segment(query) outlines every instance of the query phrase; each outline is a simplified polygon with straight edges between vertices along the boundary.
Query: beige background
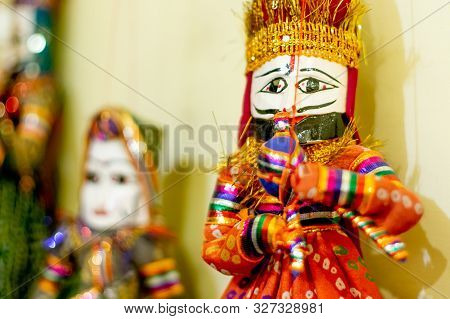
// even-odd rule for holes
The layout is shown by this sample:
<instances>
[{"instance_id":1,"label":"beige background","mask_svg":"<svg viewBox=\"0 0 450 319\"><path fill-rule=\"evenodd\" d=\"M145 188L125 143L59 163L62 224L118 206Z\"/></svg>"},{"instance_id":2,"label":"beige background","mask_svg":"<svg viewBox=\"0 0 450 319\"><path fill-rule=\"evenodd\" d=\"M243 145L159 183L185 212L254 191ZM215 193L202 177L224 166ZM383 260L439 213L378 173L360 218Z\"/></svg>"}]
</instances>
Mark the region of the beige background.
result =
<instances>
[{"instance_id":1,"label":"beige background","mask_svg":"<svg viewBox=\"0 0 450 319\"><path fill-rule=\"evenodd\" d=\"M213 174L194 169L194 174L176 173L174 168L186 158L175 154L176 145L184 149L193 146L195 158L211 159L210 152L199 145L197 132L202 125L214 125L213 111L220 125L235 125L239 120L244 82L244 42L242 20L242 2L235 0L168 0L162 1L146 0L78 0L63 2L59 31L58 54L59 77L66 93L64 127L59 165L60 179L60 207L74 214L77 210L77 192L81 153L87 124L93 113L105 104L121 104L131 110L145 122L170 127L166 134L166 163L170 169L163 173L163 185L167 190L162 197L169 224L179 235L178 255L183 277L191 297L212 298L219 296L228 278L209 268L200 258L202 226L215 178ZM447 1L367 0L371 10L364 20L364 32L367 61L361 68L357 107L360 124L364 136L371 134L383 141L382 151L407 186L421 194L426 207L426 213L419 226L404 236L411 254L410 262L404 265L395 264L364 244L369 265L386 297L450 297L450 243L448 239L450 208L449 186L450 182L450 149L449 145L450 89L449 73L450 69L450 6L442 7ZM173 131L181 121L194 128L194 140L175 144ZM224 135L227 150L236 140ZM215 140L211 146L220 153L222 144ZM174 117L155 107L149 100L154 101ZM186 166L200 166L197 161Z\"/></svg>"}]
</instances>

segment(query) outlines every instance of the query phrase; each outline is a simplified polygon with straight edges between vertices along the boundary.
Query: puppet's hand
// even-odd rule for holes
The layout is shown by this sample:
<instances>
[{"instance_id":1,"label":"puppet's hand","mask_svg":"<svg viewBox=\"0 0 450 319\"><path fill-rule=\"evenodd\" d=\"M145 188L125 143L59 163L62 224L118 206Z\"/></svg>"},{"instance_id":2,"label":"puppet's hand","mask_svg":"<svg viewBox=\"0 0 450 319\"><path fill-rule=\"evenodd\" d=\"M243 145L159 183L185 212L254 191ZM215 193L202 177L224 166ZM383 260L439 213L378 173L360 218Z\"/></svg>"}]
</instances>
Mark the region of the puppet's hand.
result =
<instances>
[{"instance_id":1,"label":"puppet's hand","mask_svg":"<svg viewBox=\"0 0 450 319\"><path fill-rule=\"evenodd\" d=\"M258 169L257 173L261 183L268 194L278 198L281 202L286 203L291 193L291 189L289 181L290 177L300 163L305 161L306 155L301 146L295 134L290 129L290 114L285 112L279 112L274 117L274 124L275 132L274 136L263 144L260 149L258 156Z\"/></svg>"},{"instance_id":2,"label":"puppet's hand","mask_svg":"<svg viewBox=\"0 0 450 319\"><path fill-rule=\"evenodd\" d=\"M415 194L404 187L399 181L388 176L377 176L373 174L362 174L347 170L334 168L314 163L305 163L298 166L296 170L291 176L291 185L298 199L322 204L333 209L343 208L349 210L354 210L364 216L372 216L378 225L383 227L394 235L404 232L417 223L422 214L422 205L419 198Z\"/></svg>"},{"instance_id":3,"label":"puppet's hand","mask_svg":"<svg viewBox=\"0 0 450 319\"><path fill-rule=\"evenodd\" d=\"M313 200L317 194L317 187L319 183L320 172L322 165L314 163L300 163L295 170L295 171L290 177L290 183L292 188L298 197L300 199Z\"/></svg>"},{"instance_id":4,"label":"puppet's hand","mask_svg":"<svg viewBox=\"0 0 450 319\"><path fill-rule=\"evenodd\" d=\"M300 219L297 214L293 219L289 220L285 228L285 231L283 235L283 241L285 250L288 251L290 256L292 260L291 265L291 270L294 276L300 274L304 269L304 259L306 255L306 243L302 229Z\"/></svg>"},{"instance_id":5,"label":"puppet's hand","mask_svg":"<svg viewBox=\"0 0 450 319\"><path fill-rule=\"evenodd\" d=\"M271 215L271 219L267 224L267 235L261 234L261 238L267 237L267 241L260 244L260 246L264 246L268 247L268 253L274 253L280 250L288 252L292 260L292 270L294 274L298 274L302 272L304 268L304 259L306 247L301 225L299 219L295 218L287 222L281 216ZM261 229L259 220L255 220L257 227ZM262 227L264 232L264 227Z\"/></svg>"},{"instance_id":6,"label":"puppet's hand","mask_svg":"<svg viewBox=\"0 0 450 319\"><path fill-rule=\"evenodd\" d=\"M419 218L416 212L412 212L419 203L414 194L413 194L389 179L372 175L365 175L345 170L331 168L317 164L300 164L295 173L291 178L291 184L299 199L323 204L334 209L349 209L351 212L344 213L344 217L349 218L354 225L366 233L382 249L390 256L399 261L404 261L407 256L403 243L397 236L391 236L399 233L415 223Z\"/></svg>"},{"instance_id":7,"label":"puppet's hand","mask_svg":"<svg viewBox=\"0 0 450 319\"><path fill-rule=\"evenodd\" d=\"M290 196L292 190L290 182L291 177L296 171L299 164L305 161L306 156L303 150L295 140L289 136L275 136L261 147L260 153L258 157L258 165L257 174L263 187L267 193L279 199L282 203L286 204Z\"/></svg>"},{"instance_id":8,"label":"puppet's hand","mask_svg":"<svg viewBox=\"0 0 450 319\"><path fill-rule=\"evenodd\" d=\"M252 219L250 219L245 228L244 235L247 242L251 242L254 249L261 255L274 253L278 250L284 248L285 235L287 224L285 220L282 216L271 214L261 214Z\"/></svg>"},{"instance_id":9,"label":"puppet's hand","mask_svg":"<svg viewBox=\"0 0 450 319\"><path fill-rule=\"evenodd\" d=\"M244 243L252 248L258 255L272 254L280 250L284 250L289 249L289 243L291 243L298 229L291 224L286 222L286 221L282 216L273 214L260 214L253 218L248 219L243 231Z\"/></svg>"}]
</instances>

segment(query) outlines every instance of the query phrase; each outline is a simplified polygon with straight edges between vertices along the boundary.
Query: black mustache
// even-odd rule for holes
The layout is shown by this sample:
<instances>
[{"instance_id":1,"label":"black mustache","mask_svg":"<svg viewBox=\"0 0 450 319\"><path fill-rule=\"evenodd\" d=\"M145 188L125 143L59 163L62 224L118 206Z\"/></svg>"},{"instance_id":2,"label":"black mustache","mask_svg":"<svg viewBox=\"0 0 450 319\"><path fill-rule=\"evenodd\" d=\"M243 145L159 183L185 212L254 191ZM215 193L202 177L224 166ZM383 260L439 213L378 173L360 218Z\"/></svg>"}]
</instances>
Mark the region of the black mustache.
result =
<instances>
[{"instance_id":1,"label":"black mustache","mask_svg":"<svg viewBox=\"0 0 450 319\"><path fill-rule=\"evenodd\" d=\"M294 130L301 144L307 144L335 138L342 136L349 121L348 116L344 113L340 113L335 112L319 115L309 116L298 122L294 125ZM253 119L249 129L250 133L259 140L266 141L274 136L274 124L272 120L257 119Z\"/></svg>"}]
</instances>

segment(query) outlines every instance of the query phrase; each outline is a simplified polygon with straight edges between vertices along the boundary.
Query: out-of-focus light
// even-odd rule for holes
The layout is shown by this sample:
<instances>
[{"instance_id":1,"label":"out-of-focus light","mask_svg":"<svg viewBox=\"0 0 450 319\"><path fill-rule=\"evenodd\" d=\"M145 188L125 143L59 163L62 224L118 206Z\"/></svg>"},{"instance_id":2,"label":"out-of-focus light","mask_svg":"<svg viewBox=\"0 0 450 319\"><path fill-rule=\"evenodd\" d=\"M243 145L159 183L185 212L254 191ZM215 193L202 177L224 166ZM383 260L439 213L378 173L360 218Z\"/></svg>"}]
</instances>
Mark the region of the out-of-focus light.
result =
<instances>
[{"instance_id":1,"label":"out-of-focus light","mask_svg":"<svg viewBox=\"0 0 450 319\"><path fill-rule=\"evenodd\" d=\"M4 116L6 112L6 107L4 103L2 102L0 102L0 118Z\"/></svg>"},{"instance_id":2,"label":"out-of-focus light","mask_svg":"<svg viewBox=\"0 0 450 319\"><path fill-rule=\"evenodd\" d=\"M19 108L19 102L18 98L14 96L11 96L7 99L6 104L6 109L8 113L16 113Z\"/></svg>"},{"instance_id":3,"label":"out-of-focus light","mask_svg":"<svg viewBox=\"0 0 450 319\"><path fill-rule=\"evenodd\" d=\"M54 236L54 238L55 242L59 244L60 243L64 240L64 236L65 237L63 233L59 232L57 232Z\"/></svg>"},{"instance_id":4,"label":"out-of-focus light","mask_svg":"<svg viewBox=\"0 0 450 319\"><path fill-rule=\"evenodd\" d=\"M27 42L27 46L29 51L35 54L41 53L45 48L47 43L45 37L40 33L34 33L28 38Z\"/></svg>"},{"instance_id":5,"label":"out-of-focus light","mask_svg":"<svg viewBox=\"0 0 450 319\"><path fill-rule=\"evenodd\" d=\"M40 67L38 63L34 62L29 62L31 63L27 63L24 70L25 76L30 79L34 79L35 78L39 75L40 71Z\"/></svg>"},{"instance_id":6,"label":"out-of-focus light","mask_svg":"<svg viewBox=\"0 0 450 319\"><path fill-rule=\"evenodd\" d=\"M86 237L90 237L92 233L91 234L91 230L88 227L84 226L81 228L81 232L82 236L86 238Z\"/></svg>"},{"instance_id":7,"label":"out-of-focus light","mask_svg":"<svg viewBox=\"0 0 450 319\"><path fill-rule=\"evenodd\" d=\"M51 238L49 238L44 241L44 247L49 248L47 249L52 249L56 247L56 242Z\"/></svg>"},{"instance_id":8,"label":"out-of-focus light","mask_svg":"<svg viewBox=\"0 0 450 319\"><path fill-rule=\"evenodd\" d=\"M100 253L96 253L91 259L91 260L93 264L98 266L101 265L103 259L101 254Z\"/></svg>"},{"instance_id":9,"label":"out-of-focus light","mask_svg":"<svg viewBox=\"0 0 450 319\"><path fill-rule=\"evenodd\" d=\"M8 136L14 133L14 124L11 119L7 118L0 122L0 126L1 134L5 136Z\"/></svg>"},{"instance_id":10,"label":"out-of-focus light","mask_svg":"<svg viewBox=\"0 0 450 319\"><path fill-rule=\"evenodd\" d=\"M23 82L19 82L15 84L12 91L12 94L18 96L23 96L26 92L28 87L26 86L28 85Z\"/></svg>"}]
</instances>

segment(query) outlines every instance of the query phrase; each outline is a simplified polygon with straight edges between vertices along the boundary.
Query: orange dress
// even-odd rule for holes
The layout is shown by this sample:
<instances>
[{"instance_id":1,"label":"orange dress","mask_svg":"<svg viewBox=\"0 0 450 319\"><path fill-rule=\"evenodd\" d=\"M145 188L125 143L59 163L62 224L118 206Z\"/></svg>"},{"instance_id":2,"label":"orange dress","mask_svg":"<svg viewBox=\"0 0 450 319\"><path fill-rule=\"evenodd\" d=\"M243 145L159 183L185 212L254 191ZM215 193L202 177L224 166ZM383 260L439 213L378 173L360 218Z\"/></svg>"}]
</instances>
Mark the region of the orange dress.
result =
<instances>
[{"instance_id":1,"label":"orange dress","mask_svg":"<svg viewBox=\"0 0 450 319\"><path fill-rule=\"evenodd\" d=\"M253 205L248 205L245 183L232 174L233 169L225 169L220 174L210 206L208 217L204 229L203 259L212 267L224 274L234 276L223 294L222 298L381 298L380 293L361 256L355 229L346 225L346 221L336 211L340 207L356 210L362 215L368 215L393 234L404 232L418 221L423 210L418 198L399 183L392 170L384 161L378 153L355 144L343 150L326 166L312 164L311 176L303 177L301 182L292 181L296 193L304 193L304 200L299 202L297 214L299 214L306 243L305 269L298 277L292 274L290 265L292 261L289 252L279 249L273 252L267 249L268 234L283 217L283 206L276 198L266 194ZM325 171L331 177L345 170L356 172L355 177L356 185L351 202L342 203L342 192L329 196L331 182L323 183Z\"/></svg>"}]
</instances>

